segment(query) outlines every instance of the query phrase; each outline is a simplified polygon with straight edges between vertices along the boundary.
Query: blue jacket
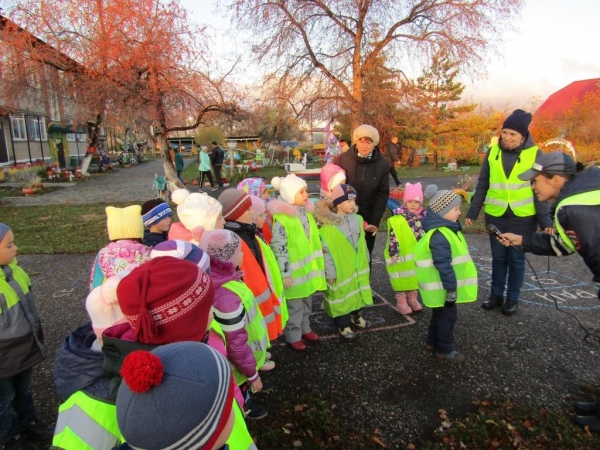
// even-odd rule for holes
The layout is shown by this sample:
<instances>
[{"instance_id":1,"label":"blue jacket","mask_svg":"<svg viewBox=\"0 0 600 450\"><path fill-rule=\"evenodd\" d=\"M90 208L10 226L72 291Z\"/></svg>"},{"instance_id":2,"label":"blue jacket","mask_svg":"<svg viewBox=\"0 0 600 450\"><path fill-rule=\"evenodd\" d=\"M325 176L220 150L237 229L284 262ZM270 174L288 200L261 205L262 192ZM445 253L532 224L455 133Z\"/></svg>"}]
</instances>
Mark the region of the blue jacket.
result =
<instances>
[{"instance_id":1,"label":"blue jacket","mask_svg":"<svg viewBox=\"0 0 600 450\"><path fill-rule=\"evenodd\" d=\"M457 286L456 276L452 264L452 256L450 244L444 235L440 232L434 232L430 240L430 248L434 265L439 272L442 283L444 289L449 290L456 290ZM423 220L423 228L425 233L429 231L444 227L456 233L462 230L460 222L452 222L448 220L428 209L425 217Z\"/></svg>"},{"instance_id":2,"label":"blue jacket","mask_svg":"<svg viewBox=\"0 0 600 450\"><path fill-rule=\"evenodd\" d=\"M54 363L54 383L56 391L62 401L66 401L71 395L78 391L83 390L94 398L109 399L109 386L108 379L104 376L102 351L94 351L90 348L96 337L89 322L71 332L63 341Z\"/></svg>"}]
</instances>

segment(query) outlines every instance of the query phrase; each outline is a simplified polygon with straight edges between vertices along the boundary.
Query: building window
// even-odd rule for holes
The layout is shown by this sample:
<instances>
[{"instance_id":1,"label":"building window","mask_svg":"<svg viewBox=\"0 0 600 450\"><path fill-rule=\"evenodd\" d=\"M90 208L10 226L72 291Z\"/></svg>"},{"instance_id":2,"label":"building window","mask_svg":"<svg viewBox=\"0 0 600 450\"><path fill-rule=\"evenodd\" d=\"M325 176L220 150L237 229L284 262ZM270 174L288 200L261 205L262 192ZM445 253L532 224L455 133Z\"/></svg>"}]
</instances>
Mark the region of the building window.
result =
<instances>
[{"instance_id":1,"label":"building window","mask_svg":"<svg viewBox=\"0 0 600 450\"><path fill-rule=\"evenodd\" d=\"M13 139L17 141L26 140L27 138L25 123L24 117L10 117L11 127Z\"/></svg>"},{"instance_id":2,"label":"building window","mask_svg":"<svg viewBox=\"0 0 600 450\"><path fill-rule=\"evenodd\" d=\"M75 142L76 140L76 134L74 133L67 133L66 136L67 141L70 142Z\"/></svg>"},{"instance_id":3,"label":"building window","mask_svg":"<svg viewBox=\"0 0 600 450\"><path fill-rule=\"evenodd\" d=\"M46 141L47 139L45 124L45 117L40 117L38 118L30 118L29 129L30 127L30 140L39 141Z\"/></svg>"},{"instance_id":4,"label":"building window","mask_svg":"<svg viewBox=\"0 0 600 450\"><path fill-rule=\"evenodd\" d=\"M77 136L77 141L80 142L86 142L87 140L87 134L85 133L78 133Z\"/></svg>"}]
</instances>

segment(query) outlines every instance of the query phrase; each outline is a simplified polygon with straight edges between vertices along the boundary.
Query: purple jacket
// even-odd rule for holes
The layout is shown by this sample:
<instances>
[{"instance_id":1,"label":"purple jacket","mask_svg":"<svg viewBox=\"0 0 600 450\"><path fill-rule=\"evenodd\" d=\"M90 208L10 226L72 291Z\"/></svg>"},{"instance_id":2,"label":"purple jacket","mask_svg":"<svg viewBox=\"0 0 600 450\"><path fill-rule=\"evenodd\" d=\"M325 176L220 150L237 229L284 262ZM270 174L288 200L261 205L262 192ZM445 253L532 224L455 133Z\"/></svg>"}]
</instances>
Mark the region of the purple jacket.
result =
<instances>
[{"instance_id":1,"label":"purple jacket","mask_svg":"<svg viewBox=\"0 0 600 450\"><path fill-rule=\"evenodd\" d=\"M215 286L214 309L214 318L220 325L224 333L226 342L227 357L237 370L245 376L252 382L258 378L257 365L256 360L248 343L248 335L245 328L246 322L246 314L241 299L230 290L221 286L230 281L242 281L242 274L236 270L232 263L211 258L210 277Z\"/></svg>"}]
</instances>

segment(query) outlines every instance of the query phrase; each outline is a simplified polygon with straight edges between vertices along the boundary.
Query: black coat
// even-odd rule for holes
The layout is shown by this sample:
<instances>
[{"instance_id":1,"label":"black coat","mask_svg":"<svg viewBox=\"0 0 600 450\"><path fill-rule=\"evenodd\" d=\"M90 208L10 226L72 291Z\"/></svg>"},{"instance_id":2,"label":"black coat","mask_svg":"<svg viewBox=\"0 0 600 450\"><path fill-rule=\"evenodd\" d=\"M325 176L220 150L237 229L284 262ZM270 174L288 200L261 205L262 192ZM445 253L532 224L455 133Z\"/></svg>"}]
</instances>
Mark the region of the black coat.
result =
<instances>
[{"instance_id":1,"label":"black coat","mask_svg":"<svg viewBox=\"0 0 600 450\"><path fill-rule=\"evenodd\" d=\"M213 166L218 165L223 165L224 159L224 153L223 149L220 148L220 146L216 146L213 150L211 156L211 163Z\"/></svg>"},{"instance_id":2,"label":"black coat","mask_svg":"<svg viewBox=\"0 0 600 450\"><path fill-rule=\"evenodd\" d=\"M377 146L375 146L371 158L359 158L355 145L351 149L341 155L337 163L346 173L346 183L350 184L357 192L357 198L356 202L359 208L360 214L367 223L378 227L386 208L389 195L389 165L382 156Z\"/></svg>"}]
</instances>

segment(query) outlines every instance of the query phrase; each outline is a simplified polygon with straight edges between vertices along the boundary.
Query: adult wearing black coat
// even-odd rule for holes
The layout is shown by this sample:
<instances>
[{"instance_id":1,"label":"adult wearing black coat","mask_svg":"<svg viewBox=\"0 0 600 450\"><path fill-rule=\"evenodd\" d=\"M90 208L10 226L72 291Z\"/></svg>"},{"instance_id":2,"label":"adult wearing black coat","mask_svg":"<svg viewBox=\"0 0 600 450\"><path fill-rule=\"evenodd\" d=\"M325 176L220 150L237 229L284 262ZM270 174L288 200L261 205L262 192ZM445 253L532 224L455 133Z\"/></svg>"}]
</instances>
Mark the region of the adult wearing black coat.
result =
<instances>
[{"instance_id":1,"label":"adult wearing black coat","mask_svg":"<svg viewBox=\"0 0 600 450\"><path fill-rule=\"evenodd\" d=\"M211 156L211 165L213 166L213 170L219 187L224 187L224 185L221 174L222 166L224 162L224 152L214 140L211 144L212 148L213 148ZM218 188L213 188L213 191L217 189Z\"/></svg>"},{"instance_id":2,"label":"adult wearing black coat","mask_svg":"<svg viewBox=\"0 0 600 450\"><path fill-rule=\"evenodd\" d=\"M357 192L356 203L359 209L359 213L367 224L365 237L370 256L374 246L376 233L382 217L385 211L389 194L389 165L383 157L378 147L379 139L379 133L375 128L369 125L363 124L353 131L353 146L346 152L341 154L337 163L346 173L346 183L351 185Z\"/></svg>"}]
</instances>

